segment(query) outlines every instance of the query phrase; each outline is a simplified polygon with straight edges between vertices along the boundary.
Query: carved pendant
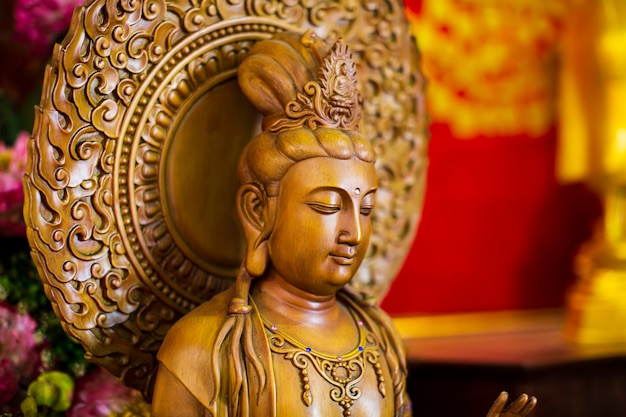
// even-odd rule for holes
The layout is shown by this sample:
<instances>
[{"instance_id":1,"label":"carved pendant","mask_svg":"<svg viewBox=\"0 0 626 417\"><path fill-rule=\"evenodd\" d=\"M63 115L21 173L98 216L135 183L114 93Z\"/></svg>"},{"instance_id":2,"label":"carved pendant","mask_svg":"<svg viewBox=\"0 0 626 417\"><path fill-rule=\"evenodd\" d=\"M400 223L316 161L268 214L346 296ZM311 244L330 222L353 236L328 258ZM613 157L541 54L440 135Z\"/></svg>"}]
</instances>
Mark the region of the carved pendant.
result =
<instances>
[{"instance_id":1,"label":"carved pendant","mask_svg":"<svg viewBox=\"0 0 626 417\"><path fill-rule=\"evenodd\" d=\"M382 397L386 397L385 381L379 360L380 355L378 342L374 334L366 329L362 321L357 321L359 332L359 342L357 347L351 351L341 356L334 356L315 351L280 331L277 326L268 324L264 321L267 332L270 350L288 360L299 370L302 387L302 400L307 407L311 405L314 399L311 390L309 375L309 368L313 369L331 386L329 394L331 399L343 408L343 417L351 416L350 409L361 396L362 390L358 385L364 378L369 364L376 374L378 390Z\"/></svg>"}]
</instances>

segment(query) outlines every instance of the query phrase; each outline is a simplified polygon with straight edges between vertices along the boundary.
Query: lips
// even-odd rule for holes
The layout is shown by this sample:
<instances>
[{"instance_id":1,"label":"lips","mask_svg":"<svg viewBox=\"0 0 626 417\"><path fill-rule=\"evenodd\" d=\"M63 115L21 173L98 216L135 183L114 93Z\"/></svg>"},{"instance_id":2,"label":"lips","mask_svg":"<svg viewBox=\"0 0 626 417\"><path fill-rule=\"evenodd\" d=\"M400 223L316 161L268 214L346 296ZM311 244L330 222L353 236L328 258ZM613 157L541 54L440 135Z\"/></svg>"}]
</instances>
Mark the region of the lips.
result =
<instances>
[{"instance_id":1,"label":"lips","mask_svg":"<svg viewBox=\"0 0 626 417\"><path fill-rule=\"evenodd\" d=\"M342 265L350 265L355 262L357 253L353 247L349 247L347 250L343 250L332 252L330 255L336 262Z\"/></svg>"}]
</instances>

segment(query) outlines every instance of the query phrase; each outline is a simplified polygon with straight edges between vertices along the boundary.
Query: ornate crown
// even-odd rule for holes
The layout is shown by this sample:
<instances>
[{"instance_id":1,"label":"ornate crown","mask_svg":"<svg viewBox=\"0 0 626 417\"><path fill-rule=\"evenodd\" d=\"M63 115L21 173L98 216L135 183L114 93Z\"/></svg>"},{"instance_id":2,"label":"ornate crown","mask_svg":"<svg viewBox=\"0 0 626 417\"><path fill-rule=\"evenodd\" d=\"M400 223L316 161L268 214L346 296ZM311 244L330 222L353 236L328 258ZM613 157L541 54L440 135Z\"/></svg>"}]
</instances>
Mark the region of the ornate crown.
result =
<instances>
[{"instance_id":1,"label":"ornate crown","mask_svg":"<svg viewBox=\"0 0 626 417\"><path fill-rule=\"evenodd\" d=\"M357 88L356 66L347 45L340 38L326 54L322 53L328 50L311 30L302 35L296 38L287 33L257 44L239 68L239 79L241 87L250 100L265 116L264 129L275 132L303 127L314 128L319 126L351 130L357 130L360 117L360 100Z\"/></svg>"},{"instance_id":2,"label":"ornate crown","mask_svg":"<svg viewBox=\"0 0 626 417\"><path fill-rule=\"evenodd\" d=\"M302 92L298 92L295 100L290 101L285 108L285 118L279 119L270 126L269 130L273 132L305 126L311 128L321 126L353 130L357 128L360 117L359 97L357 87L356 69L348 46L340 39L335 44L328 55L324 59L322 66L320 67L317 80L307 82Z\"/></svg>"}]
</instances>

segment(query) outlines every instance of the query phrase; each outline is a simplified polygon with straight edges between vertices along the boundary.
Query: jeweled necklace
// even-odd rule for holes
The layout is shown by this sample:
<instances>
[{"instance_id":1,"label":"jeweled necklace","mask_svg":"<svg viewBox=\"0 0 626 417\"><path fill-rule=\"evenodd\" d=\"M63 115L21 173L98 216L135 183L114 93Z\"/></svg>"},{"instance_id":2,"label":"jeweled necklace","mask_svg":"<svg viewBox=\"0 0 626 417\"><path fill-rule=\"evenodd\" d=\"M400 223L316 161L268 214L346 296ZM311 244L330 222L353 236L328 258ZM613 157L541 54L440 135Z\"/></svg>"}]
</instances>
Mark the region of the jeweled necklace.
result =
<instances>
[{"instance_id":1,"label":"jeweled necklace","mask_svg":"<svg viewBox=\"0 0 626 417\"><path fill-rule=\"evenodd\" d=\"M270 350L290 361L299 371L302 387L302 400L307 407L311 405L313 401L309 378L309 365L313 365L318 374L332 386L329 397L343 408L343 416L347 417L351 415L350 409L361 396L361 390L358 385L364 377L367 363L371 364L375 372L378 383L378 390L382 397L386 396L385 382L379 359L379 344L374 334L368 330L362 321L351 311L359 332L359 341L357 346L349 352L338 356L325 354L317 351L282 332L278 326L269 322L259 314L266 330Z\"/></svg>"}]
</instances>

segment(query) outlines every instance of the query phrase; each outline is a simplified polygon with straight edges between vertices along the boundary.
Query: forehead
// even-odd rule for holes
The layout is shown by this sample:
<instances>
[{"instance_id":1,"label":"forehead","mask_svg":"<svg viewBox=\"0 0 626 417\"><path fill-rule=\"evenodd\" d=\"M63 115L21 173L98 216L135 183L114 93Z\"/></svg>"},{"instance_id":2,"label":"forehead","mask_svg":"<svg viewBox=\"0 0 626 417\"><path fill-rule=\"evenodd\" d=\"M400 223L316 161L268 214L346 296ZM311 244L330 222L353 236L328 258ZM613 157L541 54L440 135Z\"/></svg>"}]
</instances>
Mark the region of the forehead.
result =
<instances>
[{"instance_id":1,"label":"forehead","mask_svg":"<svg viewBox=\"0 0 626 417\"><path fill-rule=\"evenodd\" d=\"M295 164L288 170L283 179L281 187L296 187L303 192L308 192L320 188L334 188L341 189L351 192L358 187L364 194L375 189L377 185L375 168L373 163L365 162L358 159L348 159L344 160L327 157L316 157L299 162Z\"/></svg>"}]
</instances>

